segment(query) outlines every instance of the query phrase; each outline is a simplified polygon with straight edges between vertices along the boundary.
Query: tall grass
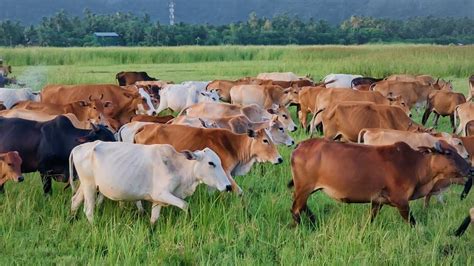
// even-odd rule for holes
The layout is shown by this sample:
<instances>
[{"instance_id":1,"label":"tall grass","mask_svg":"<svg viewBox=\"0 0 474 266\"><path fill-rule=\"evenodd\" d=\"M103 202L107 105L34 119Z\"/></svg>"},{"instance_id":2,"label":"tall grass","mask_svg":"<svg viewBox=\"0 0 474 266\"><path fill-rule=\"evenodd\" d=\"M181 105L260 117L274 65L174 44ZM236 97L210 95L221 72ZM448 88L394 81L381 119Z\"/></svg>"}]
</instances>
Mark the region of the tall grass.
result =
<instances>
[{"instance_id":1,"label":"tall grass","mask_svg":"<svg viewBox=\"0 0 474 266\"><path fill-rule=\"evenodd\" d=\"M292 191L285 187L291 177L289 159L293 148L281 147L280 152L285 161L282 165L257 164L248 175L236 179L244 190L242 198L229 194L209 193L205 187L200 187L195 195L186 200L190 203L190 213L185 213L173 207L165 207L155 229L149 227L149 208L146 216L139 216L132 203L120 208L116 202L107 201L95 214L95 225L89 225L82 212L76 221L69 221L70 190L63 191L63 184L55 183L53 197L43 197L39 174L29 174L24 184L7 183L5 195L0 195L0 264L170 264L174 265L209 264L225 265L232 264L254 265L259 264L310 264L415 265L436 264L473 265L474 231L470 229L463 238L453 238L452 232L466 215L474 200L472 192L465 201L459 201L460 187L452 188L445 197L447 203L441 204L432 200L432 205L425 209L420 201L411 202L411 206L418 224L415 228L408 227L394 208L384 207L374 223L369 222L370 206L338 203L321 193L315 193L308 201L317 218L317 226L313 229L303 215L303 224L294 229L289 211L292 201ZM115 73L121 70L146 70L154 76L176 81L242 77L264 71L293 71L301 75L309 73L319 78L330 72L346 72L370 74L377 76L395 72L424 73L454 78L454 88L467 93L467 77L474 68L472 64L473 47L403 46L330 47L249 47L185 48L43 49L1 49L1 55L18 55L18 62L28 57L47 72L40 83L85 83L114 82ZM180 57L183 62L167 57L162 62L152 63L149 56L162 53ZM17 75L32 73L32 66L12 64L12 57L8 57ZM440 130L449 131L449 120L443 117L440 121ZM308 135L299 130L291 135L298 140L307 139ZM115 54L132 61L118 62ZM208 55L197 58L190 54L201 52ZM63 56L63 66L55 63ZM242 58L236 55L242 52L249 57Z\"/></svg>"}]
</instances>

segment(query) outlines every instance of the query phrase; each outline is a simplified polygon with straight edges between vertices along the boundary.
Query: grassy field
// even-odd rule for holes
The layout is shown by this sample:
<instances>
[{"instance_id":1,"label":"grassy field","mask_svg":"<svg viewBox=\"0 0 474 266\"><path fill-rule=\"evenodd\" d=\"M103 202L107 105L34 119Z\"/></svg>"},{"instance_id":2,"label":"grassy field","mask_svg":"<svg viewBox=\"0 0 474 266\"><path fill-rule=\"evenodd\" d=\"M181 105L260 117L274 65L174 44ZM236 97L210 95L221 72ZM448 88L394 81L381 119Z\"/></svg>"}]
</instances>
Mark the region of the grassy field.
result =
<instances>
[{"instance_id":1,"label":"grassy field","mask_svg":"<svg viewBox=\"0 0 474 266\"><path fill-rule=\"evenodd\" d=\"M52 197L43 197L39 175L31 173L23 184L10 183L6 185L6 193L0 196L0 264L120 264L125 265L148 264L211 264L224 265L241 263L245 265L266 264L330 264L413 265L440 264L473 265L474 230L469 230L464 237L457 239L451 235L474 202L473 192L462 203L459 199L460 187L452 187L445 196L445 205L432 200L432 205L425 210L421 201L412 202L411 206L418 223L414 229L404 223L395 208L384 207L374 223L369 222L370 205L343 204L333 201L322 193L316 193L309 199L309 205L317 216L317 228L310 227L305 216L301 225L293 229L290 211L293 192L285 187L291 178L289 160L292 148L281 147L280 151L285 160L282 165L274 166L265 164L255 165L250 173L236 179L244 191L244 195L210 193L203 186L188 200L191 211L187 214L173 207L164 208L154 231L149 224L149 208L146 216L139 216L132 203L120 208L116 202L107 201L95 214L95 224L90 226L81 211L78 221L69 222L71 190L63 190L64 184L55 183ZM292 71L301 75L310 74L318 80L328 73L356 73L378 77L394 73L428 74L454 80L455 90L467 93L467 78L474 70L474 47L414 46L390 46L242 47L120 48L81 48L67 49L45 48L0 49L0 56L13 66L14 74L36 90L49 83L114 83L115 73L125 70L143 70L156 77L177 82L191 80L231 79L269 71ZM442 118L439 130L450 131L447 118ZM299 129L293 136L298 141L309 137Z\"/></svg>"}]
</instances>

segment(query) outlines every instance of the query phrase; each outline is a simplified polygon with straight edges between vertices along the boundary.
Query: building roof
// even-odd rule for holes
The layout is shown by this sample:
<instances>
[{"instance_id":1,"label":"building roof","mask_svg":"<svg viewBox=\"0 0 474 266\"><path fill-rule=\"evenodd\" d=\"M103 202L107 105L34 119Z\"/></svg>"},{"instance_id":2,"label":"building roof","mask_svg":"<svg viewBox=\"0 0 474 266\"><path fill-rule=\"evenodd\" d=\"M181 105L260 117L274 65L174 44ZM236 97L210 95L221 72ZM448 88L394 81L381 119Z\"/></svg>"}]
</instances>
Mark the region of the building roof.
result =
<instances>
[{"instance_id":1,"label":"building roof","mask_svg":"<svg viewBox=\"0 0 474 266\"><path fill-rule=\"evenodd\" d=\"M119 37L119 35L117 33L113 32L94 32L94 35L97 37Z\"/></svg>"}]
</instances>

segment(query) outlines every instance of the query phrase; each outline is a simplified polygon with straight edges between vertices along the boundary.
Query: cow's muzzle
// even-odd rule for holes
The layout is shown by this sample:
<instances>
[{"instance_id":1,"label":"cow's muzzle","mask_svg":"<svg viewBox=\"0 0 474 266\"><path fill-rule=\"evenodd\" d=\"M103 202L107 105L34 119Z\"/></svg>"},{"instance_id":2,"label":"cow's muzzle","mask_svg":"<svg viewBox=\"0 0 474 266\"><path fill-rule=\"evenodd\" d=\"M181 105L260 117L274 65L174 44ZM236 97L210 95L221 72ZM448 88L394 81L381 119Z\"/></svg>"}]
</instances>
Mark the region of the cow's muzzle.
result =
<instances>
[{"instance_id":1,"label":"cow's muzzle","mask_svg":"<svg viewBox=\"0 0 474 266\"><path fill-rule=\"evenodd\" d=\"M24 181L24 177L23 176L20 176L17 178L17 182L23 182Z\"/></svg>"},{"instance_id":2,"label":"cow's muzzle","mask_svg":"<svg viewBox=\"0 0 474 266\"><path fill-rule=\"evenodd\" d=\"M232 190L232 186L231 185L227 185L225 189L227 193L228 192L231 192Z\"/></svg>"}]
</instances>

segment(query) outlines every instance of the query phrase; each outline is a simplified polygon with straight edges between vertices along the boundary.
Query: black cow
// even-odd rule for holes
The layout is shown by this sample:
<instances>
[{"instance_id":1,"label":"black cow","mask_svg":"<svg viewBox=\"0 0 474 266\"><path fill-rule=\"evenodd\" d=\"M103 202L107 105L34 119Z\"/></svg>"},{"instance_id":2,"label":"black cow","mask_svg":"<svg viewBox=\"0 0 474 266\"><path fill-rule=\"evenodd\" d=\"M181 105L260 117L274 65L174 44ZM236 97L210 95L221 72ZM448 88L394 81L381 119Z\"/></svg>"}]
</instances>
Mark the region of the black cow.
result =
<instances>
[{"instance_id":1,"label":"black cow","mask_svg":"<svg viewBox=\"0 0 474 266\"><path fill-rule=\"evenodd\" d=\"M146 72L134 72L130 71L124 72L123 71L116 74L116 79L117 79L120 86L133 85L137 81L157 81L157 79L155 78L150 77Z\"/></svg>"},{"instance_id":2,"label":"black cow","mask_svg":"<svg viewBox=\"0 0 474 266\"><path fill-rule=\"evenodd\" d=\"M75 128L69 119L64 116L59 116L52 120L44 122L39 122L17 118L0 118L0 152L14 151L18 151L23 160L22 169L22 173L27 173L39 171L42 179L44 193L52 194L52 178L61 182L67 182L69 172L68 161L71 150L76 146L83 143L97 140L108 141L115 141L113 133L101 125L95 126L90 130L86 130ZM0 187L0 191L3 191L3 187Z\"/></svg>"}]
</instances>

